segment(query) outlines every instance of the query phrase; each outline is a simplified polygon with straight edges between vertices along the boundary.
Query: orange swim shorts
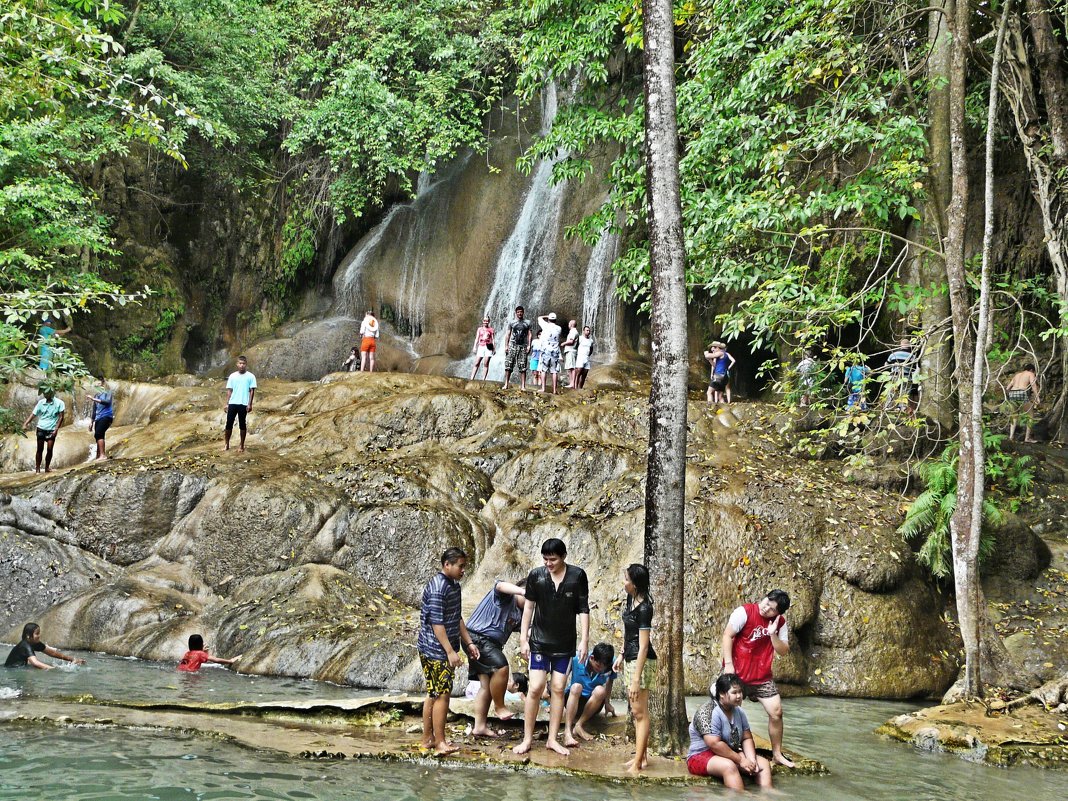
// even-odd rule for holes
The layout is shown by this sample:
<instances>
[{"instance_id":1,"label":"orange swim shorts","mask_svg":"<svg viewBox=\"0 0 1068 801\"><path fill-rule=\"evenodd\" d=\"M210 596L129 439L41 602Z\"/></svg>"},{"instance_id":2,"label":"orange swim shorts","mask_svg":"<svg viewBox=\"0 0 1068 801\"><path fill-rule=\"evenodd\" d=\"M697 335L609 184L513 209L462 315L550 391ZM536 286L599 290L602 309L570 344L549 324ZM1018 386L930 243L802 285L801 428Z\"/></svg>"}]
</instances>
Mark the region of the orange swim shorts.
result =
<instances>
[{"instance_id":1,"label":"orange swim shorts","mask_svg":"<svg viewBox=\"0 0 1068 801\"><path fill-rule=\"evenodd\" d=\"M376 352L377 346L377 337L363 337L361 341L360 351L372 353Z\"/></svg>"}]
</instances>

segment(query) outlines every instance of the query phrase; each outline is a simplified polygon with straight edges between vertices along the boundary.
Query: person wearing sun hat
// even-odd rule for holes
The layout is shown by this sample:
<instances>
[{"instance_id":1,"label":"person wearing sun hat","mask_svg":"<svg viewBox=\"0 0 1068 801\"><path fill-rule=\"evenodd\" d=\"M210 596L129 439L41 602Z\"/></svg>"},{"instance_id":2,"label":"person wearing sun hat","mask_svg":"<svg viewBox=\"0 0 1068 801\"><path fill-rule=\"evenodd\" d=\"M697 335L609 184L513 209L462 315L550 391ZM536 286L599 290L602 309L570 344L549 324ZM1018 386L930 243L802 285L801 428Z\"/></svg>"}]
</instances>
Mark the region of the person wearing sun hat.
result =
<instances>
[{"instance_id":1,"label":"person wearing sun hat","mask_svg":"<svg viewBox=\"0 0 1068 801\"><path fill-rule=\"evenodd\" d=\"M538 318L542 342L542 351L539 362L539 369L544 373L552 374L552 393L557 395L557 386L561 355L560 342L561 326L556 323L557 317L556 312L551 312ZM544 380L542 386L542 392L546 391Z\"/></svg>"}]
</instances>

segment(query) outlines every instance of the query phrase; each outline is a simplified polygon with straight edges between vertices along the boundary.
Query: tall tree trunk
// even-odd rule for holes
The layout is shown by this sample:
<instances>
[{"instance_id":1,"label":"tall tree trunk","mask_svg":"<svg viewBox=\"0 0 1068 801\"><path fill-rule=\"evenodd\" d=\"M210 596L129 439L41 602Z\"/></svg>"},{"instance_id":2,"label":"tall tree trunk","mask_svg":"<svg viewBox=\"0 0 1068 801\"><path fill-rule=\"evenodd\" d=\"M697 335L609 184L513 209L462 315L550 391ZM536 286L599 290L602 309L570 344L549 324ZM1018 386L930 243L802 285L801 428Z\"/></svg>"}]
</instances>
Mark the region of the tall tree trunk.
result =
<instances>
[{"instance_id":1,"label":"tall tree trunk","mask_svg":"<svg viewBox=\"0 0 1068 801\"><path fill-rule=\"evenodd\" d=\"M931 87L928 98L930 121L928 133L929 191L919 232L921 241L935 249L941 248L947 225L946 210L952 192L951 151L949 117L949 78L951 39L949 21L954 9L954 0L943 0L940 8L929 11L929 43L931 48L927 68ZM914 283L929 293L921 310L921 325L925 338L920 364L923 380L918 409L919 414L946 429L951 428L953 415L952 373L953 369L949 297L943 290L946 278L944 261L922 250L914 258Z\"/></svg>"},{"instance_id":2,"label":"tall tree trunk","mask_svg":"<svg viewBox=\"0 0 1068 801\"><path fill-rule=\"evenodd\" d=\"M688 743L683 666L683 560L684 556L688 351L686 324L685 260L680 198L672 0L643 0L646 183L652 280L652 336L653 362L645 518L645 560L650 570L657 613L657 649L660 656L660 687L651 697L654 747L664 754L683 754Z\"/></svg>"},{"instance_id":3,"label":"tall tree trunk","mask_svg":"<svg viewBox=\"0 0 1068 801\"><path fill-rule=\"evenodd\" d=\"M989 621L978 572L978 563L985 484L985 453L983 435L982 401L986 383L986 356L990 319L990 266L994 221L994 186L993 163L999 68L1012 0L1007 1L998 29L988 110L985 160L984 231L976 332L972 333L972 304L965 278L965 234L969 187L968 182L964 111L970 9L967 0L958 0L954 23L951 66L951 120L953 197L949 210L946 263L954 325L954 338L958 380L960 452L956 509L951 521L951 530L957 610L965 652L965 670L956 692L965 697L981 697L985 681L996 680L983 671L992 664L983 654L998 652L1000 642Z\"/></svg>"},{"instance_id":4,"label":"tall tree trunk","mask_svg":"<svg viewBox=\"0 0 1068 801\"><path fill-rule=\"evenodd\" d=\"M999 82L1012 112L1017 133L1031 177L1031 188L1040 211L1046 248L1052 269L1055 289L1063 304L1058 322L1062 327L1068 324L1068 189L1059 175L1068 162L1068 86L1064 77L1065 51L1054 30L1046 0L1027 0L1028 19L1048 124L1044 127L1039 117L1039 99L1032 77L1032 66L1019 18L1015 16L1009 20L1004 65ZM1050 422L1058 439L1068 439L1068 348L1061 347L1062 389L1049 416Z\"/></svg>"}]
</instances>

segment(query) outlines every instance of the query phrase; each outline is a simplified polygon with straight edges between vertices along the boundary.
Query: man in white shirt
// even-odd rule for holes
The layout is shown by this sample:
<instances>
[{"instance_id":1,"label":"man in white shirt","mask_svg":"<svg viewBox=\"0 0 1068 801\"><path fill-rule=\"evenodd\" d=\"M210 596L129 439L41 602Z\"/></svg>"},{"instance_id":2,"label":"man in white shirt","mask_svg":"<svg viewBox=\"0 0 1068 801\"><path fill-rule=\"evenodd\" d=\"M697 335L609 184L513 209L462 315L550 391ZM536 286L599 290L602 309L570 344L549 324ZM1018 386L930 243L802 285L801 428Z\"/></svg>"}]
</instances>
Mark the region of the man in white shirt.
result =
<instances>
[{"instance_id":1,"label":"man in white shirt","mask_svg":"<svg viewBox=\"0 0 1068 801\"><path fill-rule=\"evenodd\" d=\"M557 316L554 312L537 318L541 332L542 350L539 362L539 370L544 374L552 374L552 393L557 395L557 385L560 366L560 342L561 326L556 323ZM545 384L543 380L541 390L545 392Z\"/></svg>"},{"instance_id":2,"label":"man in white shirt","mask_svg":"<svg viewBox=\"0 0 1068 801\"><path fill-rule=\"evenodd\" d=\"M360 372L367 370L369 360L369 371L373 373L375 366L375 356L380 329L380 324L371 310L367 310L360 327L361 343L360 349L361 355Z\"/></svg>"},{"instance_id":3,"label":"man in white shirt","mask_svg":"<svg viewBox=\"0 0 1068 801\"><path fill-rule=\"evenodd\" d=\"M237 361L237 372L232 372L227 381L227 402L226 409L225 445L224 450L229 450L232 431L235 419L239 422L240 433L240 451L245 451L246 426L246 415L252 411L255 391L257 386L255 376L247 370L247 360L245 356L240 356Z\"/></svg>"}]
</instances>

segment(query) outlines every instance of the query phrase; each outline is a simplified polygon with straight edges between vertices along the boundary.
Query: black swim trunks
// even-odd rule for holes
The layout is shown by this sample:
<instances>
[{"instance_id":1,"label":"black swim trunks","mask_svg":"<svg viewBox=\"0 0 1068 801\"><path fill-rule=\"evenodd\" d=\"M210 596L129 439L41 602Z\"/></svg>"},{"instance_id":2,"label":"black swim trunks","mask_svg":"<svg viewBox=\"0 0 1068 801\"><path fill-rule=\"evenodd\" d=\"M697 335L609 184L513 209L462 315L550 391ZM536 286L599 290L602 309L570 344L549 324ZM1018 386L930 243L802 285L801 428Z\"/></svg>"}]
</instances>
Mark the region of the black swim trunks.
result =
<instances>
[{"instance_id":1,"label":"black swim trunks","mask_svg":"<svg viewBox=\"0 0 1068 801\"><path fill-rule=\"evenodd\" d=\"M491 639L475 632L469 632L471 639L479 649L480 655L478 660L469 658L469 677L474 677L480 675L491 675L501 668L507 668L508 661L500 645Z\"/></svg>"},{"instance_id":2,"label":"black swim trunks","mask_svg":"<svg viewBox=\"0 0 1068 801\"><path fill-rule=\"evenodd\" d=\"M110 417L96 420L94 424L94 438L97 440L101 440L105 438L106 431L109 429L113 422L113 418Z\"/></svg>"},{"instance_id":3,"label":"black swim trunks","mask_svg":"<svg viewBox=\"0 0 1068 801\"><path fill-rule=\"evenodd\" d=\"M227 406L226 431L232 431L236 417L240 430L245 432L246 426L247 405L241 404L230 404Z\"/></svg>"},{"instance_id":4,"label":"black swim trunks","mask_svg":"<svg viewBox=\"0 0 1068 801\"><path fill-rule=\"evenodd\" d=\"M43 442L54 441L57 435L58 429L48 430L37 428L36 431L36 438L38 442Z\"/></svg>"}]
</instances>

